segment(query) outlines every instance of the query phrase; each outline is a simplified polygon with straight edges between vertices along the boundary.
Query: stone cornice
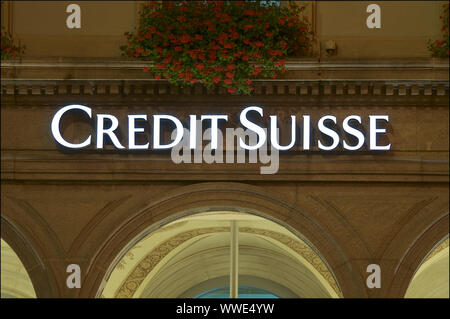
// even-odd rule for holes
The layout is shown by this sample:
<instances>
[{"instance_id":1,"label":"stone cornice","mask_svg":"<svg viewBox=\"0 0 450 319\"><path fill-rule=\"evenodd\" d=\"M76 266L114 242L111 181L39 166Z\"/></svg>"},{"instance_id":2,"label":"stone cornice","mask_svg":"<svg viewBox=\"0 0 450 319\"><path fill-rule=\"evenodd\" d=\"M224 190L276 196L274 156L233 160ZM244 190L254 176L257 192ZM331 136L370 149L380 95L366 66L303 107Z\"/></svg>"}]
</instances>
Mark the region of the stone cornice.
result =
<instances>
[{"instance_id":1,"label":"stone cornice","mask_svg":"<svg viewBox=\"0 0 450 319\"><path fill-rule=\"evenodd\" d=\"M252 96L358 96L362 97L369 96L449 96L449 82L442 80L400 80L396 79L376 80L347 80L343 79L321 80L279 79L281 80L255 80L255 90ZM162 96L185 95L201 96L220 95L232 96L223 88L219 87L208 89L198 85L181 88L171 85L165 81L157 80L109 80L105 79L61 80L15 79L3 79L2 84L2 95L8 96L12 95L25 96L49 96L82 95L86 96L99 95L121 95L125 96L132 95Z\"/></svg>"},{"instance_id":2,"label":"stone cornice","mask_svg":"<svg viewBox=\"0 0 450 319\"><path fill-rule=\"evenodd\" d=\"M296 96L308 95L315 96L320 95L395 96L416 95L431 96L448 96L449 78L448 73L449 69L448 60L425 60L401 61L340 61L292 60L287 62L287 71L284 77L276 80L255 80L255 95L281 95ZM196 95L229 95L224 88L207 89L199 85L181 88L170 85L166 80L156 80L149 78L147 73L142 73L142 67L147 64L140 61L118 60L110 60L102 61L78 59L64 60L40 60L2 61L1 69L2 77L2 95L45 95L49 96L58 95Z\"/></svg>"},{"instance_id":3,"label":"stone cornice","mask_svg":"<svg viewBox=\"0 0 450 319\"><path fill-rule=\"evenodd\" d=\"M300 79L321 80L344 79L350 80L363 79L412 79L435 80L449 80L448 72L449 68L449 61L440 59L436 60L425 59L427 60L415 60L359 61L345 61L292 60L286 62L286 73L283 79ZM107 59L103 61L89 60L34 60L12 61L2 61L1 66L2 79L60 79L118 79L125 80L148 79L150 74L142 72L142 68L152 63L142 61L118 60Z\"/></svg>"}]
</instances>

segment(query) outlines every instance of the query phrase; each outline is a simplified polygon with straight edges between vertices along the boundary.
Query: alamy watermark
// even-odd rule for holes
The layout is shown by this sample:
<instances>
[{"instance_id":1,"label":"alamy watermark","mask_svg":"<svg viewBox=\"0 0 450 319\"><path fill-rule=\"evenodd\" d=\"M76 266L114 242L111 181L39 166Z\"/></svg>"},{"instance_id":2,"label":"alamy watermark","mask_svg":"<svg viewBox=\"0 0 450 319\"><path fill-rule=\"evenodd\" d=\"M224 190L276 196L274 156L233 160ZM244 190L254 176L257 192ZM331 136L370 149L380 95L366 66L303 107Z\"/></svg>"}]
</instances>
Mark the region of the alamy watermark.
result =
<instances>
[{"instance_id":1,"label":"alamy watermark","mask_svg":"<svg viewBox=\"0 0 450 319\"><path fill-rule=\"evenodd\" d=\"M258 134L251 130L240 128L225 128L225 143L223 131L219 129L214 130L210 128L206 129L202 135L201 121L198 119L195 134L191 134L190 130L184 127L184 133L180 142L171 149L171 158L173 162L177 164L184 163L205 163L209 164L218 163L236 163L243 164L248 162L253 164L258 162L264 165L260 167L260 174L277 174L279 167L279 150L271 146L270 147L264 142L259 148L255 149L247 150L240 146L242 141L250 145L258 145ZM170 138L175 139L177 133L174 129ZM268 129L263 129L266 135ZM197 147L191 148L192 143ZM194 144L191 138L196 139ZM204 145L204 141L209 142Z\"/></svg>"}]
</instances>

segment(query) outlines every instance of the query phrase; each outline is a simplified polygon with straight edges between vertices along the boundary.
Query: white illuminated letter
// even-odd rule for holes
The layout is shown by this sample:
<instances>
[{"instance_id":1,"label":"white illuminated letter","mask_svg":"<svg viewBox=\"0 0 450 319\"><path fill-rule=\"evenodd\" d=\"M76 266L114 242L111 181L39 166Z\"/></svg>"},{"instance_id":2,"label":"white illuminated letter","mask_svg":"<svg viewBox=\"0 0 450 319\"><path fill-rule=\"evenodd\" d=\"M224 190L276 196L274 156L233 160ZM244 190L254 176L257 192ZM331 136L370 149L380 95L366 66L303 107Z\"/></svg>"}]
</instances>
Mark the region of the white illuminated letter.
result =
<instances>
[{"instance_id":1,"label":"white illuminated letter","mask_svg":"<svg viewBox=\"0 0 450 319\"><path fill-rule=\"evenodd\" d=\"M372 13L367 18L366 23L367 27L371 29L376 28L381 28L381 10L379 5L375 4L369 4L366 10L367 13Z\"/></svg>"},{"instance_id":2,"label":"white illuminated letter","mask_svg":"<svg viewBox=\"0 0 450 319\"><path fill-rule=\"evenodd\" d=\"M190 126L189 135L190 141L189 146L190 144L190 149L194 149L196 148L197 128L197 119L196 115L189 115L190 119Z\"/></svg>"},{"instance_id":3,"label":"white illuminated letter","mask_svg":"<svg viewBox=\"0 0 450 319\"><path fill-rule=\"evenodd\" d=\"M205 119L210 119L211 121L211 149L217 149L218 141L218 120L221 119L228 120L228 116L226 115L202 115L201 118L201 122Z\"/></svg>"},{"instance_id":4,"label":"white illuminated letter","mask_svg":"<svg viewBox=\"0 0 450 319\"><path fill-rule=\"evenodd\" d=\"M241 136L239 139L239 143L240 147L249 150L256 150L262 146L266 141L266 133L263 128L259 126L248 120L246 116L249 111L254 111L258 112L262 117L263 115L263 111L261 107L255 106L245 108L241 113L240 116L240 121L243 126L255 132L258 136L259 142L254 146L250 146L245 144L245 142L242 138Z\"/></svg>"},{"instance_id":5,"label":"white illuminated letter","mask_svg":"<svg viewBox=\"0 0 450 319\"><path fill-rule=\"evenodd\" d=\"M147 120L147 115L128 115L128 131L129 149L148 149L149 147L149 142L144 145L136 145L135 142L135 133L140 132L144 132L144 128L136 128L135 126L136 122L135 124L136 119L142 119Z\"/></svg>"},{"instance_id":6,"label":"white illuminated letter","mask_svg":"<svg viewBox=\"0 0 450 319\"><path fill-rule=\"evenodd\" d=\"M183 126L182 124L176 117L168 115L153 115L154 121L153 147L155 149L168 149L175 146L176 145L180 142L183 136ZM176 136L173 142L169 144L163 145L160 144L160 119L164 119L172 121L176 126Z\"/></svg>"},{"instance_id":7,"label":"white illuminated letter","mask_svg":"<svg viewBox=\"0 0 450 319\"><path fill-rule=\"evenodd\" d=\"M291 116L291 142L289 145L285 146L280 146L277 140L278 138L277 134L278 130L277 125L277 116L270 115L271 127L271 145L275 148L279 150L288 150L294 146L296 139L296 116L292 115Z\"/></svg>"},{"instance_id":8,"label":"white illuminated letter","mask_svg":"<svg viewBox=\"0 0 450 319\"><path fill-rule=\"evenodd\" d=\"M358 144L355 146L351 146L346 143L345 139L343 139L343 143L344 149L351 150L357 150L363 146L365 139L363 133L358 130L354 128L349 125L349 121L353 120L357 120L361 125L361 117L356 115L353 115L346 117L343 122L343 127L344 131L351 135L355 136L358 140Z\"/></svg>"},{"instance_id":9,"label":"white illuminated letter","mask_svg":"<svg viewBox=\"0 0 450 319\"><path fill-rule=\"evenodd\" d=\"M69 4L66 9L66 13L73 13L66 18L66 24L67 28L72 29L77 28L81 28L81 10L79 5L77 4Z\"/></svg>"},{"instance_id":10,"label":"white illuminated letter","mask_svg":"<svg viewBox=\"0 0 450 319\"><path fill-rule=\"evenodd\" d=\"M103 138L104 134L108 135L115 146L116 148L120 149L124 149L125 147L121 145L114 132L118 127L118 122L117 118L112 115L106 114L98 114L97 117L97 148L102 150L103 146ZM104 119L109 119L112 123L110 128L106 129L104 129Z\"/></svg>"},{"instance_id":11,"label":"white illuminated letter","mask_svg":"<svg viewBox=\"0 0 450 319\"><path fill-rule=\"evenodd\" d=\"M310 116L308 115L304 115L303 118L303 149L305 150L309 150L310 148Z\"/></svg>"},{"instance_id":12,"label":"white illuminated letter","mask_svg":"<svg viewBox=\"0 0 450 319\"><path fill-rule=\"evenodd\" d=\"M389 120L389 116L387 115L369 115L370 121L370 150L390 150L391 144L389 144L385 146L378 146L376 141L377 137L377 133L386 133L386 129L378 129L377 126L377 120L384 120L388 122Z\"/></svg>"},{"instance_id":13,"label":"white illuminated letter","mask_svg":"<svg viewBox=\"0 0 450 319\"><path fill-rule=\"evenodd\" d=\"M331 120L336 124L337 122L336 117L331 115L330 115L322 117L319 121L318 126L318 127L321 132L329 136L333 139L333 144L330 146L324 146L319 139L318 143L318 147L323 150L332 150L338 146L339 142L339 135L334 131L324 125L325 120Z\"/></svg>"},{"instance_id":14,"label":"white illuminated letter","mask_svg":"<svg viewBox=\"0 0 450 319\"><path fill-rule=\"evenodd\" d=\"M59 126L62 115L68 111L76 109L81 110L88 114L91 119L92 113L91 108L81 105L69 105L60 109L54 116L51 123L51 128L52 134L56 141L63 146L70 148L75 148L73 149L82 148L88 146L91 142L91 135L83 142L79 144L73 144L68 142L63 139L61 135Z\"/></svg>"}]
</instances>

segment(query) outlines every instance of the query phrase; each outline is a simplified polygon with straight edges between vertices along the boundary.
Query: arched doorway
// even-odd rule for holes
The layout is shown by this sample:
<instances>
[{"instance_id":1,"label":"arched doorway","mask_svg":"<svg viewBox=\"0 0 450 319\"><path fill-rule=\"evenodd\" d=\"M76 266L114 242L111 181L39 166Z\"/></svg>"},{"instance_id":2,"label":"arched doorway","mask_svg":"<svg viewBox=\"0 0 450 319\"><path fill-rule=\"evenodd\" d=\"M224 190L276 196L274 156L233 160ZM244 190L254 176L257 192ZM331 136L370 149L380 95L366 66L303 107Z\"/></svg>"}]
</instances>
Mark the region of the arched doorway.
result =
<instances>
[{"instance_id":1,"label":"arched doorway","mask_svg":"<svg viewBox=\"0 0 450 319\"><path fill-rule=\"evenodd\" d=\"M411 281L405 294L405 298L449 298L449 240L448 237L443 240L433 249L430 252L418 268Z\"/></svg>"},{"instance_id":2,"label":"arched doorway","mask_svg":"<svg viewBox=\"0 0 450 319\"><path fill-rule=\"evenodd\" d=\"M293 233L281 224L260 216L236 211L222 211L217 210L192 214L175 220L151 232L144 231L140 240L125 252L112 270L101 293L102 298L174 298L179 297L192 298L215 292L223 292L229 290L230 266L231 255L230 250L231 222L238 223L238 276L240 296L265 293L282 298L312 298L333 298L342 297L342 293L332 272L324 259L308 240Z\"/></svg>"},{"instance_id":3,"label":"arched doorway","mask_svg":"<svg viewBox=\"0 0 450 319\"><path fill-rule=\"evenodd\" d=\"M12 248L1 238L1 298L36 298L36 294L31 280L22 262Z\"/></svg>"}]
</instances>

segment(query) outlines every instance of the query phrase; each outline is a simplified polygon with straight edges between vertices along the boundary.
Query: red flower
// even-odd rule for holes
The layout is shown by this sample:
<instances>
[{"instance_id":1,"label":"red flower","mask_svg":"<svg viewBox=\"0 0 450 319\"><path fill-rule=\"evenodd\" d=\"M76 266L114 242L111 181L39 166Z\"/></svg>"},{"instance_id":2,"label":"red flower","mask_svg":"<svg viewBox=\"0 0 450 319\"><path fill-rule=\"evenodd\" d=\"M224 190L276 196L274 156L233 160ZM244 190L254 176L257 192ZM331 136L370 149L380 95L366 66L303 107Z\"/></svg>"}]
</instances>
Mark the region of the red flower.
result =
<instances>
[{"instance_id":1,"label":"red flower","mask_svg":"<svg viewBox=\"0 0 450 319\"><path fill-rule=\"evenodd\" d=\"M183 50L184 49L180 46L176 46L175 49L176 52L179 52Z\"/></svg>"},{"instance_id":2,"label":"red flower","mask_svg":"<svg viewBox=\"0 0 450 319\"><path fill-rule=\"evenodd\" d=\"M195 36L195 40L199 41L203 39L203 36L200 34L196 34Z\"/></svg>"},{"instance_id":3,"label":"red flower","mask_svg":"<svg viewBox=\"0 0 450 319\"><path fill-rule=\"evenodd\" d=\"M157 80L161 79L161 75L157 74L155 74L154 78Z\"/></svg>"},{"instance_id":4,"label":"red flower","mask_svg":"<svg viewBox=\"0 0 450 319\"><path fill-rule=\"evenodd\" d=\"M189 43L191 41L191 37L188 35L187 34L183 34L180 38L179 40L180 42L186 44L184 43Z\"/></svg>"},{"instance_id":5,"label":"red flower","mask_svg":"<svg viewBox=\"0 0 450 319\"><path fill-rule=\"evenodd\" d=\"M246 78L245 83L248 85L252 84L252 80L248 79L247 80Z\"/></svg>"},{"instance_id":6,"label":"red flower","mask_svg":"<svg viewBox=\"0 0 450 319\"><path fill-rule=\"evenodd\" d=\"M227 49L231 49L235 46L234 45L233 43L228 43L230 42L226 43L222 46L225 46L223 47Z\"/></svg>"},{"instance_id":7,"label":"red flower","mask_svg":"<svg viewBox=\"0 0 450 319\"><path fill-rule=\"evenodd\" d=\"M228 88L227 91L232 94L236 93L237 89L235 88Z\"/></svg>"},{"instance_id":8,"label":"red flower","mask_svg":"<svg viewBox=\"0 0 450 319\"><path fill-rule=\"evenodd\" d=\"M232 84L232 80L228 79L225 79L223 82L228 85L231 85Z\"/></svg>"},{"instance_id":9,"label":"red flower","mask_svg":"<svg viewBox=\"0 0 450 319\"><path fill-rule=\"evenodd\" d=\"M234 73L228 72L226 72L226 77L231 79L234 78Z\"/></svg>"},{"instance_id":10,"label":"red flower","mask_svg":"<svg viewBox=\"0 0 450 319\"><path fill-rule=\"evenodd\" d=\"M249 43L250 45L250 39L247 38L243 40L244 43L248 45Z\"/></svg>"},{"instance_id":11,"label":"red flower","mask_svg":"<svg viewBox=\"0 0 450 319\"><path fill-rule=\"evenodd\" d=\"M187 21L186 17L182 16L178 16L177 19L177 21L182 22L186 22Z\"/></svg>"},{"instance_id":12,"label":"red flower","mask_svg":"<svg viewBox=\"0 0 450 319\"><path fill-rule=\"evenodd\" d=\"M220 20L220 22L225 23L231 22L232 19L231 18L228 14L224 13L226 14L223 14Z\"/></svg>"},{"instance_id":13,"label":"red flower","mask_svg":"<svg viewBox=\"0 0 450 319\"><path fill-rule=\"evenodd\" d=\"M227 70L234 70L236 66L234 64L230 64L227 66Z\"/></svg>"},{"instance_id":14,"label":"red flower","mask_svg":"<svg viewBox=\"0 0 450 319\"><path fill-rule=\"evenodd\" d=\"M143 67L143 72L149 72L149 68L147 67Z\"/></svg>"},{"instance_id":15,"label":"red flower","mask_svg":"<svg viewBox=\"0 0 450 319\"><path fill-rule=\"evenodd\" d=\"M220 82L221 78L218 76L216 76L212 78L212 81L216 84L218 84Z\"/></svg>"},{"instance_id":16,"label":"red flower","mask_svg":"<svg viewBox=\"0 0 450 319\"><path fill-rule=\"evenodd\" d=\"M213 42L212 44L211 42L210 48L213 50L219 50L220 48L220 46Z\"/></svg>"},{"instance_id":17,"label":"red flower","mask_svg":"<svg viewBox=\"0 0 450 319\"><path fill-rule=\"evenodd\" d=\"M260 41L258 41L253 44L257 47L263 47L264 45L264 43Z\"/></svg>"},{"instance_id":18,"label":"red flower","mask_svg":"<svg viewBox=\"0 0 450 319\"><path fill-rule=\"evenodd\" d=\"M202 63L197 63L196 66L197 69L202 70L204 69L204 64Z\"/></svg>"},{"instance_id":19,"label":"red flower","mask_svg":"<svg viewBox=\"0 0 450 319\"><path fill-rule=\"evenodd\" d=\"M269 37L273 36L273 33L269 31L269 32L266 33L266 36Z\"/></svg>"},{"instance_id":20,"label":"red flower","mask_svg":"<svg viewBox=\"0 0 450 319\"><path fill-rule=\"evenodd\" d=\"M203 61L205 59L205 55L203 54L198 54L197 58L199 58L197 59Z\"/></svg>"},{"instance_id":21,"label":"red flower","mask_svg":"<svg viewBox=\"0 0 450 319\"><path fill-rule=\"evenodd\" d=\"M216 58L216 54L210 53L208 56L209 59L212 64L214 62Z\"/></svg>"},{"instance_id":22,"label":"red flower","mask_svg":"<svg viewBox=\"0 0 450 319\"><path fill-rule=\"evenodd\" d=\"M248 31L250 29L254 27L254 25L245 25L244 27L244 31Z\"/></svg>"},{"instance_id":23,"label":"red flower","mask_svg":"<svg viewBox=\"0 0 450 319\"><path fill-rule=\"evenodd\" d=\"M192 58L196 58L197 54L198 53L194 50L192 50L188 51L188 52Z\"/></svg>"},{"instance_id":24,"label":"red flower","mask_svg":"<svg viewBox=\"0 0 450 319\"><path fill-rule=\"evenodd\" d=\"M255 75L257 75L262 72L262 68L260 67L256 67L252 74Z\"/></svg>"},{"instance_id":25,"label":"red flower","mask_svg":"<svg viewBox=\"0 0 450 319\"><path fill-rule=\"evenodd\" d=\"M149 26L149 30L150 34L152 34L156 33L156 27L155 26L151 26L150 28Z\"/></svg>"},{"instance_id":26,"label":"red flower","mask_svg":"<svg viewBox=\"0 0 450 319\"><path fill-rule=\"evenodd\" d=\"M272 56L276 56L277 55L277 51L275 50L268 49L268 54Z\"/></svg>"}]
</instances>

